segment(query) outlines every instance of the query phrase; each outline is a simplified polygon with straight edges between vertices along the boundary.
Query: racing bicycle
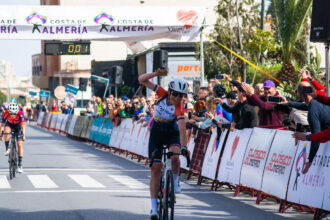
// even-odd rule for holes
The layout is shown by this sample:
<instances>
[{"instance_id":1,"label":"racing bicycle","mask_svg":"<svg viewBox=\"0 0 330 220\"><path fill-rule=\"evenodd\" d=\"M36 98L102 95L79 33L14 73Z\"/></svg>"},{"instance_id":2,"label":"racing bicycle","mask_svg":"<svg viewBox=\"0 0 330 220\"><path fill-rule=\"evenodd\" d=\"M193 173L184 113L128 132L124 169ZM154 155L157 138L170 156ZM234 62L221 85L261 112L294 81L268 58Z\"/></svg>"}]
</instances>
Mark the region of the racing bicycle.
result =
<instances>
[{"instance_id":1,"label":"racing bicycle","mask_svg":"<svg viewBox=\"0 0 330 220\"><path fill-rule=\"evenodd\" d=\"M11 130L11 135L10 144L9 146L10 152L8 156L9 168L9 173L10 179L16 178L15 177L18 166L18 159L17 146L16 142L17 138L17 132L14 131L14 129Z\"/></svg>"},{"instance_id":2,"label":"racing bicycle","mask_svg":"<svg viewBox=\"0 0 330 220\"><path fill-rule=\"evenodd\" d=\"M186 152L188 151L178 153L170 152L165 152L168 148L168 146L164 146L162 150L163 150L162 156L163 154L164 167L163 167L161 176L160 181L160 187L159 189L157 201L158 205L158 212L159 220L169 220L167 219L173 220L174 218L174 205L176 201L174 190L174 182L172 168L172 162L171 157L175 155L182 155L186 157L187 161L187 167L191 166L190 165L190 158L188 154ZM150 167L152 166L154 158L154 156L153 155L150 161Z\"/></svg>"}]
</instances>

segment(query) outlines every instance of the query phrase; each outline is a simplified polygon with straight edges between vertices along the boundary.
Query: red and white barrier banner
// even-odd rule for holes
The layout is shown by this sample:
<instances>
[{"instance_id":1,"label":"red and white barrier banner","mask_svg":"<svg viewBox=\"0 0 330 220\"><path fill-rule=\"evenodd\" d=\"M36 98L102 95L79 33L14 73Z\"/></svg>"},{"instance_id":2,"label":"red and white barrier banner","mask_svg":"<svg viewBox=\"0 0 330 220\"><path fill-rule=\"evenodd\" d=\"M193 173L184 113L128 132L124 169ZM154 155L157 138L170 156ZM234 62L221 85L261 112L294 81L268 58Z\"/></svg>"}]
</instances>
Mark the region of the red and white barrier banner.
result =
<instances>
[{"instance_id":1,"label":"red and white barrier banner","mask_svg":"<svg viewBox=\"0 0 330 220\"><path fill-rule=\"evenodd\" d=\"M133 127L132 119L127 119L122 121L120 127L124 128L123 129L123 131L122 136L118 137L121 138L120 145L119 145L121 149L126 150L128 150L129 149L131 132Z\"/></svg>"},{"instance_id":2,"label":"red and white barrier banner","mask_svg":"<svg viewBox=\"0 0 330 220\"><path fill-rule=\"evenodd\" d=\"M139 139L141 134L142 128L144 128L142 123L133 122L133 126L131 138L130 147L130 151L135 153L136 154L142 155L143 152L141 146L139 144Z\"/></svg>"},{"instance_id":3,"label":"red and white barrier banner","mask_svg":"<svg viewBox=\"0 0 330 220\"><path fill-rule=\"evenodd\" d=\"M47 117L48 116L46 120L46 126L45 124L46 128L50 128L49 127L51 120L53 114L51 113L47 113Z\"/></svg>"},{"instance_id":4,"label":"red and white barrier banner","mask_svg":"<svg viewBox=\"0 0 330 220\"><path fill-rule=\"evenodd\" d=\"M324 169L325 167L327 171L325 172L327 173L326 177L326 181L325 186L327 186L325 191L323 200L322 209L330 211L330 169L330 141L324 144L325 145L324 148L326 149L327 153L326 155L323 155L323 160L322 158L323 165L322 163ZM321 157L320 160L321 162Z\"/></svg>"},{"instance_id":5,"label":"red and white barrier banner","mask_svg":"<svg viewBox=\"0 0 330 220\"><path fill-rule=\"evenodd\" d=\"M198 130L194 136L193 132L191 128L189 131L187 143L187 148L190 152L190 161L191 159L194 151L195 143L195 138L196 138L198 134ZM187 161L185 157L181 155L180 158L180 166L181 168L186 170L190 168L187 167Z\"/></svg>"},{"instance_id":6,"label":"red and white barrier banner","mask_svg":"<svg viewBox=\"0 0 330 220\"><path fill-rule=\"evenodd\" d=\"M37 123L38 125L42 125L42 122L45 115L45 112L40 112L38 116Z\"/></svg>"},{"instance_id":7,"label":"red and white barrier banner","mask_svg":"<svg viewBox=\"0 0 330 220\"><path fill-rule=\"evenodd\" d=\"M56 119L56 124L55 128L56 130L60 130L61 129L61 125L65 116L64 114L58 114L57 121Z\"/></svg>"},{"instance_id":8,"label":"red and white barrier banner","mask_svg":"<svg viewBox=\"0 0 330 220\"><path fill-rule=\"evenodd\" d=\"M142 156L147 158L148 156L148 150L149 142L150 132L149 127L142 127L139 134L138 139L138 148L141 153Z\"/></svg>"},{"instance_id":9,"label":"red and white barrier banner","mask_svg":"<svg viewBox=\"0 0 330 220\"><path fill-rule=\"evenodd\" d=\"M201 175L204 177L214 180L216 176L218 162L219 162L220 153L221 153L224 143L225 138L228 131L228 130L221 132L221 135L219 141L217 139L217 128L215 128L210 138L207 149L205 155L202 167Z\"/></svg>"},{"instance_id":10,"label":"red and white barrier banner","mask_svg":"<svg viewBox=\"0 0 330 220\"><path fill-rule=\"evenodd\" d=\"M65 132L66 124L69 117L69 115L64 115L64 118L61 124L61 126L60 130L63 132Z\"/></svg>"},{"instance_id":11,"label":"red and white barrier banner","mask_svg":"<svg viewBox=\"0 0 330 220\"><path fill-rule=\"evenodd\" d=\"M74 115L73 114L68 130L68 134L73 135L74 134L74 130L75 124L77 120L78 116Z\"/></svg>"},{"instance_id":12,"label":"red and white barrier banner","mask_svg":"<svg viewBox=\"0 0 330 220\"><path fill-rule=\"evenodd\" d=\"M290 179L290 183L288 189L288 194L287 199L288 201L304 205L306 205L318 208L325 208L329 210L329 190L330 184L329 180L330 166L330 144L321 144L309 170L306 174L302 174L302 170L304 169L306 158L307 160L310 150L310 142L301 142L299 143Z\"/></svg>"},{"instance_id":13,"label":"red and white barrier banner","mask_svg":"<svg viewBox=\"0 0 330 220\"><path fill-rule=\"evenodd\" d=\"M109 146L114 147L120 147L116 145L116 141L118 136L119 126L115 126L114 128L113 126L111 138L110 139Z\"/></svg>"},{"instance_id":14,"label":"red and white barrier banner","mask_svg":"<svg viewBox=\"0 0 330 220\"><path fill-rule=\"evenodd\" d=\"M254 128L250 138L244 158L242 167L240 180L240 184L259 190L261 189L262 178L269 150L273 139L276 132L276 130L272 129L258 128Z\"/></svg>"},{"instance_id":15,"label":"red and white barrier banner","mask_svg":"<svg viewBox=\"0 0 330 220\"><path fill-rule=\"evenodd\" d=\"M253 129L248 129L240 130L236 129L229 133L226 143L223 155L221 161L218 174L217 180L234 184L239 184L243 159L244 157L248 142L252 133Z\"/></svg>"},{"instance_id":16,"label":"red and white barrier banner","mask_svg":"<svg viewBox=\"0 0 330 220\"><path fill-rule=\"evenodd\" d=\"M53 116L51 121L50 126L51 129L55 129L57 119L59 114L53 113Z\"/></svg>"},{"instance_id":17,"label":"red and white barrier banner","mask_svg":"<svg viewBox=\"0 0 330 220\"><path fill-rule=\"evenodd\" d=\"M285 199L287 191L287 185L288 185L292 167L297 149L294 138L292 136L292 131L277 130L272 144L269 152L264 173L262 180L262 186L261 191L280 198Z\"/></svg>"}]
</instances>

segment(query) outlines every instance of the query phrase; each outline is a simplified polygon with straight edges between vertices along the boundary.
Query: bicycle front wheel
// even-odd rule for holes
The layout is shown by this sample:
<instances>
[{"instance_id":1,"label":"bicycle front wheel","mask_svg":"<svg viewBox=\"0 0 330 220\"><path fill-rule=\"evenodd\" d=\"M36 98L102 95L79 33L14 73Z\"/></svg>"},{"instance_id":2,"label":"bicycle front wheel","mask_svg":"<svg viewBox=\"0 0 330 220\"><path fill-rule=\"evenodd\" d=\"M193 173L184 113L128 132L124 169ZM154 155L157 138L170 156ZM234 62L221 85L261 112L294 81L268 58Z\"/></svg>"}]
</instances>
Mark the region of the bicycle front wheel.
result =
<instances>
[{"instance_id":1,"label":"bicycle front wheel","mask_svg":"<svg viewBox=\"0 0 330 220\"><path fill-rule=\"evenodd\" d=\"M172 171L168 170L170 171L167 171L166 176L165 191L163 201L164 201L164 205L163 218L165 220L169 220L167 219L173 220L174 218L174 206L175 202L174 185L174 181Z\"/></svg>"}]
</instances>

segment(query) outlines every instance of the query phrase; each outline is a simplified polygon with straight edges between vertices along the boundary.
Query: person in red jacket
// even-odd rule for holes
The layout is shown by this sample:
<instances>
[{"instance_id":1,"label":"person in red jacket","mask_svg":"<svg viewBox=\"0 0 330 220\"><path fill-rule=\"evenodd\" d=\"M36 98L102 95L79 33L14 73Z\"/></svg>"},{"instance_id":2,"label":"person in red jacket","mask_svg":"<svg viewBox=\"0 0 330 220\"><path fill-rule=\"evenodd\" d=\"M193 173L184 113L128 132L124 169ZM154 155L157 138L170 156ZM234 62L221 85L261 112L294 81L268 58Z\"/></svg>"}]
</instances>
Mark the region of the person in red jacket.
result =
<instances>
[{"instance_id":1,"label":"person in red jacket","mask_svg":"<svg viewBox=\"0 0 330 220\"><path fill-rule=\"evenodd\" d=\"M312 78L309 71L307 70L302 69L298 71L301 73L302 77L302 81L308 82L310 79L310 82L316 91L316 93L319 95L323 95L324 97L325 93L325 87L318 82Z\"/></svg>"},{"instance_id":2,"label":"person in red jacket","mask_svg":"<svg viewBox=\"0 0 330 220\"><path fill-rule=\"evenodd\" d=\"M325 130L324 130L320 132L312 134L308 134L299 132L295 132L294 134L291 135L297 140L306 141L313 141L321 143L326 143L324 142L330 141L330 128Z\"/></svg>"}]
</instances>

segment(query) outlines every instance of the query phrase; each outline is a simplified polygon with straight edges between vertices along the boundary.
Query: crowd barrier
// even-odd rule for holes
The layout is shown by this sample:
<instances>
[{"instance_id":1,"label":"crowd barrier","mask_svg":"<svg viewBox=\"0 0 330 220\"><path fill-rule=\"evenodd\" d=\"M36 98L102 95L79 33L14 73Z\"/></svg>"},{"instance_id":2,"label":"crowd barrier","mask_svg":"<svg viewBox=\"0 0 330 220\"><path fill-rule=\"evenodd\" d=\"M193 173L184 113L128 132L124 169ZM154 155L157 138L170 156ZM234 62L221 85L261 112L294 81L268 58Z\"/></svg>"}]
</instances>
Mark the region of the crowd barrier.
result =
<instances>
[{"instance_id":1,"label":"crowd barrier","mask_svg":"<svg viewBox=\"0 0 330 220\"><path fill-rule=\"evenodd\" d=\"M223 183L236 186L236 196L242 188L248 188L258 192L257 203L267 196L271 196L281 201L280 211L285 212L285 205L289 203L311 207L328 212L330 208L330 142L321 144L311 167L307 174L301 174L310 149L310 142L299 141L296 147L291 131L261 128L256 127L252 129L235 130L230 132L224 130L218 140L216 129L210 133L199 130L190 131L188 135L188 148L191 153L191 165L187 169L185 159L181 158L181 168L188 170L190 175L196 174L203 178L207 178L219 183ZM66 115L40 112L37 122L38 126L56 131L75 137L90 141L123 152L147 159L148 153L148 143L150 133L148 127L131 119L122 120L119 126L112 126L111 120L100 117L95 118L84 116Z\"/></svg>"}]
</instances>

